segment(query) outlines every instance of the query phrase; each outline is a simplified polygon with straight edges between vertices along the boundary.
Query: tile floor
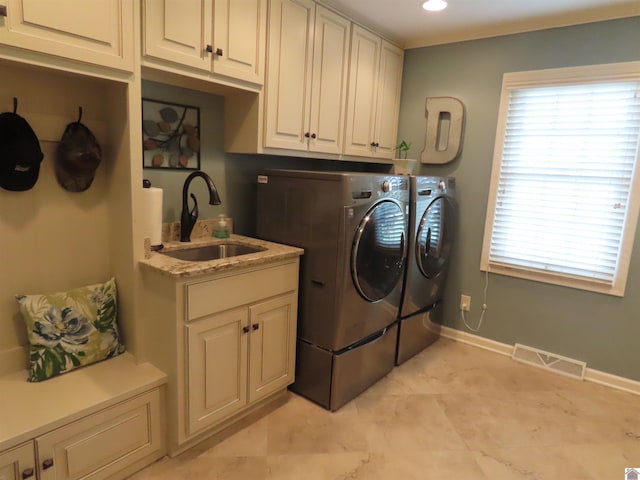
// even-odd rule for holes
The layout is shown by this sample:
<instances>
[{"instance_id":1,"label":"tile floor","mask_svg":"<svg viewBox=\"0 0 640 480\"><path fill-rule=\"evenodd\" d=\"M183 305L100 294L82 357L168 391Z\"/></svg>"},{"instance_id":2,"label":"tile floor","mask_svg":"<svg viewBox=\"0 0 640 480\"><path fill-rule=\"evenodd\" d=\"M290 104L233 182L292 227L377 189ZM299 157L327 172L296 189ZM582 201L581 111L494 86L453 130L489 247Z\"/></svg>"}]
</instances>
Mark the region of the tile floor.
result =
<instances>
[{"instance_id":1,"label":"tile floor","mask_svg":"<svg viewBox=\"0 0 640 480\"><path fill-rule=\"evenodd\" d=\"M476 480L541 479L622 480L626 467L640 467L640 397L588 382L582 382L515 362L508 357L442 338L435 344L398 368L357 398L333 414L293 394L285 405L218 444L204 443L173 459L165 458L133 476L130 480L317 480L409 480L472 479Z\"/></svg>"}]
</instances>

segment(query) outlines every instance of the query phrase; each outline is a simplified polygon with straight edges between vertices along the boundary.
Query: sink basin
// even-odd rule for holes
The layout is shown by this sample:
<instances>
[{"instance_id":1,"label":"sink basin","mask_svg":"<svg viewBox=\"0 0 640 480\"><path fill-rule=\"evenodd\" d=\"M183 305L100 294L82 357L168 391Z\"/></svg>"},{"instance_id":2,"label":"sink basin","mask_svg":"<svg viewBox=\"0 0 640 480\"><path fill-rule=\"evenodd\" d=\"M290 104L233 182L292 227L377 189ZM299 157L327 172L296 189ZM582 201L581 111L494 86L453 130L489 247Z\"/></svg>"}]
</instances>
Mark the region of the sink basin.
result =
<instances>
[{"instance_id":1,"label":"sink basin","mask_svg":"<svg viewBox=\"0 0 640 480\"><path fill-rule=\"evenodd\" d=\"M264 251L265 248L236 243L222 243L217 244L190 248L164 252L160 252L164 255L187 261L207 261L237 256L249 254Z\"/></svg>"}]
</instances>

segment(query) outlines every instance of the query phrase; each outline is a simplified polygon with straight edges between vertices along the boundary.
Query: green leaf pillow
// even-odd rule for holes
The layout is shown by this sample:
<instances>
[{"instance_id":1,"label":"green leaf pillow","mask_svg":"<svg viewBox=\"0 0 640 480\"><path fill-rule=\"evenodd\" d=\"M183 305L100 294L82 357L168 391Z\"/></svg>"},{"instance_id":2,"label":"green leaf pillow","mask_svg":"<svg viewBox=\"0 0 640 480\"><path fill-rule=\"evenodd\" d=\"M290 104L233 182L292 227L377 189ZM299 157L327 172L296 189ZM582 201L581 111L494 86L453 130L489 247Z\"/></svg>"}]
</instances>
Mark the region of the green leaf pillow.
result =
<instances>
[{"instance_id":1,"label":"green leaf pillow","mask_svg":"<svg viewBox=\"0 0 640 480\"><path fill-rule=\"evenodd\" d=\"M77 368L115 356L124 351L124 346L120 343L116 319L117 306L115 278L105 283L87 286L49 295L16 295L26 327L30 344L29 381L34 382L41 381Z\"/></svg>"}]
</instances>

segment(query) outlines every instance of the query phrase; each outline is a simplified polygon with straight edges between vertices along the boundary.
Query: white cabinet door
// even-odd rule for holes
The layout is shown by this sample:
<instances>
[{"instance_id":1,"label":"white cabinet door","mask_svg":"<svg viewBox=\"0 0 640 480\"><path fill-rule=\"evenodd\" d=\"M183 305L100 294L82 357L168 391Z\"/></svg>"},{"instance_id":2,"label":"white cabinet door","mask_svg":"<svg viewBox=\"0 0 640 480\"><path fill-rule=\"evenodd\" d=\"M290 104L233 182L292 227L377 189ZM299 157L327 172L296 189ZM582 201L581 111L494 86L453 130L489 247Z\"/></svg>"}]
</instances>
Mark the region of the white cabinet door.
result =
<instances>
[{"instance_id":1,"label":"white cabinet door","mask_svg":"<svg viewBox=\"0 0 640 480\"><path fill-rule=\"evenodd\" d=\"M311 90L311 70L312 60L314 15L315 3L311 0L271 0L269 24L268 54L269 64L267 76L265 113L265 134L264 145L268 147L301 150L307 150L306 126L308 121Z\"/></svg>"},{"instance_id":2,"label":"white cabinet door","mask_svg":"<svg viewBox=\"0 0 640 480\"><path fill-rule=\"evenodd\" d=\"M403 51L370 32L354 25L352 37L348 101L347 102L347 119L344 154L385 158L393 158L395 154L403 62Z\"/></svg>"},{"instance_id":3,"label":"white cabinet door","mask_svg":"<svg viewBox=\"0 0 640 480\"><path fill-rule=\"evenodd\" d=\"M395 148L397 141L397 135L404 53L403 50L385 41L382 41L379 73L377 85L376 117L374 138L376 145L373 156L385 158L392 158L396 156Z\"/></svg>"},{"instance_id":4,"label":"white cabinet door","mask_svg":"<svg viewBox=\"0 0 640 480\"><path fill-rule=\"evenodd\" d=\"M145 55L210 72L211 68L211 53L207 51L207 47L211 47L212 31L212 4L210 0L144 0L143 5L143 49Z\"/></svg>"},{"instance_id":5,"label":"white cabinet door","mask_svg":"<svg viewBox=\"0 0 640 480\"><path fill-rule=\"evenodd\" d=\"M0 453L0 480L27 480L36 478L35 469L35 454L33 444L34 443L30 442Z\"/></svg>"},{"instance_id":6,"label":"white cabinet door","mask_svg":"<svg viewBox=\"0 0 640 480\"><path fill-rule=\"evenodd\" d=\"M62 1L40 0L6 0L2 3L7 6L7 17L0 17L0 43L90 63L133 72L134 56L133 38L134 32L133 24L134 2L127 0L66 0Z\"/></svg>"},{"instance_id":7,"label":"white cabinet door","mask_svg":"<svg viewBox=\"0 0 640 480\"><path fill-rule=\"evenodd\" d=\"M186 326L187 334L187 361L188 381L186 386L188 401L187 435L191 435L206 427L214 424L244 407L247 401L246 391L247 385L248 307L241 307L213 315Z\"/></svg>"},{"instance_id":8,"label":"white cabinet door","mask_svg":"<svg viewBox=\"0 0 640 480\"><path fill-rule=\"evenodd\" d=\"M287 386L294 381L297 307L297 294L289 294L249 307L249 318L251 327L250 346L250 356L249 401L252 402Z\"/></svg>"},{"instance_id":9,"label":"white cabinet door","mask_svg":"<svg viewBox=\"0 0 640 480\"><path fill-rule=\"evenodd\" d=\"M344 135L344 117L348 74L349 46L351 22L323 7L306 0L273 0L271 6L269 32L268 65L266 104L265 147L281 148L328 153L341 154Z\"/></svg>"},{"instance_id":10,"label":"white cabinet door","mask_svg":"<svg viewBox=\"0 0 640 480\"><path fill-rule=\"evenodd\" d=\"M162 432L160 422L160 390L155 389L55 430L36 439L39 463L39 480L66 480L89 479L94 480L110 478L115 473L160 449L162 444Z\"/></svg>"},{"instance_id":11,"label":"white cabinet door","mask_svg":"<svg viewBox=\"0 0 640 480\"><path fill-rule=\"evenodd\" d=\"M349 49L351 22L344 18L318 5L316 9L315 19L311 102L309 126L309 150L319 152L341 154L343 149L344 128L349 58Z\"/></svg>"},{"instance_id":12,"label":"white cabinet door","mask_svg":"<svg viewBox=\"0 0 640 480\"><path fill-rule=\"evenodd\" d=\"M215 0L213 35L213 72L258 84L264 84L264 56L266 36L267 0Z\"/></svg>"},{"instance_id":13,"label":"white cabinet door","mask_svg":"<svg viewBox=\"0 0 640 480\"><path fill-rule=\"evenodd\" d=\"M377 93L381 40L378 36L360 27L354 25L353 29L351 47L351 57L348 94L345 145L344 153L349 155L372 156L375 146L374 134Z\"/></svg>"}]
</instances>

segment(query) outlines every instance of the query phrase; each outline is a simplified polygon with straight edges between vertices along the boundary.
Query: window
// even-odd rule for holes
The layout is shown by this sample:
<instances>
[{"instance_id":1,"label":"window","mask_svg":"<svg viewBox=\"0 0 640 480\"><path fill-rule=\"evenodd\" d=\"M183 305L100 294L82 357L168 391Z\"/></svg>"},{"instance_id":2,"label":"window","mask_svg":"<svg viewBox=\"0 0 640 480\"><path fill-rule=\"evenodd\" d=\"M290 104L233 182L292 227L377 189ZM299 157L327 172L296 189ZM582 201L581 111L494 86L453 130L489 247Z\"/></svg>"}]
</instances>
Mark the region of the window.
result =
<instances>
[{"instance_id":1,"label":"window","mask_svg":"<svg viewBox=\"0 0 640 480\"><path fill-rule=\"evenodd\" d=\"M636 169L640 135L640 62L504 74L481 263L481 270L616 295L623 297L640 204L640 177Z\"/></svg>"}]
</instances>

